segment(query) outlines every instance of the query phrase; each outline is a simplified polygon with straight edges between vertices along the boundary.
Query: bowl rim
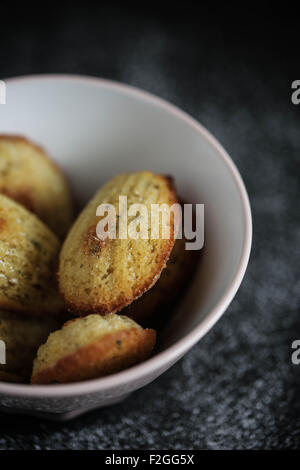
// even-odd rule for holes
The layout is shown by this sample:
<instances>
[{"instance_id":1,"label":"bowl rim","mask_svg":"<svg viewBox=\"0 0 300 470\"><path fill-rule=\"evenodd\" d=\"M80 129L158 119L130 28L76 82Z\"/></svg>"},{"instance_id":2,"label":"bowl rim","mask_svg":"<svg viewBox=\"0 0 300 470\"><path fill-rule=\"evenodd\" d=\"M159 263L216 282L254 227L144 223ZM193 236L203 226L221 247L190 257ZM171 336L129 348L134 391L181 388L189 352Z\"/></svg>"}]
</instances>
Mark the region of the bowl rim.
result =
<instances>
[{"instance_id":1,"label":"bowl rim","mask_svg":"<svg viewBox=\"0 0 300 470\"><path fill-rule=\"evenodd\" d=\"M141 363L125 370L105 377L67 384L38 385L24 384L17 384L0 382L0 395L7 395L30 398L74 396L97 392L115 388L122 388L122 385L143 380L147 376L157 371L155 378L163 371L167 369L168 364L172 365L178 360L209 331L224 313L233 299L243 279L249 259L252 240L252 219L250 203L244 183L238 170L230 156L214 136L201 124L187 113L164 99L133 86L115 81L91 76L67 74L39 74L20 76L3 80L7 85L43 81L69 81L81 84L98 86L125 94L163 109L174 116L183 121L191 127L205 139L216 151L227 167L236 185L241 199L244 222L244 236L242 253L237 270L231 283L226 291L206 317L191 331L182 338L161 352Z\"/></svg>"}]
</instances>

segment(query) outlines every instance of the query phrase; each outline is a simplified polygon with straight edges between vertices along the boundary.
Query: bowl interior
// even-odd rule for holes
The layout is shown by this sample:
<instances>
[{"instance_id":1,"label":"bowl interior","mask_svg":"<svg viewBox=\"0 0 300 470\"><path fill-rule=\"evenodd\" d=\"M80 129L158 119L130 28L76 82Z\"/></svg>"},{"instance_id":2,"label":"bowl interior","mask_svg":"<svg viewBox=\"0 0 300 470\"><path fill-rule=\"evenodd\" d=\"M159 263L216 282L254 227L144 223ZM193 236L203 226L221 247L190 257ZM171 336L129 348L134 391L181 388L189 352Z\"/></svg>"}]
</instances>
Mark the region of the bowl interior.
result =
<instances>
[{"instance_id":1,"label":"bowl interior","mask_svg":"<svg viewBox=\"0 0 300 470\"><path fill-rule=\"evenodd\" d=\"M174 176L179 194L188 202L205 204L205 246L197 273L186 295L171 320L164 341L164 348L182 338L205 319L229 288L237 272L243 251L246 234L246 223L238 177L232 164L221 156L221 150L206 132L173 108L140 92L104 81L53 77L7 81L6 104L0 106L0 132L23 134L44 146L50 154L65 170L69 176L79 204L84 205L92 195L104 182L117 173L146 169Z\"/></svg>"}]
</instances>

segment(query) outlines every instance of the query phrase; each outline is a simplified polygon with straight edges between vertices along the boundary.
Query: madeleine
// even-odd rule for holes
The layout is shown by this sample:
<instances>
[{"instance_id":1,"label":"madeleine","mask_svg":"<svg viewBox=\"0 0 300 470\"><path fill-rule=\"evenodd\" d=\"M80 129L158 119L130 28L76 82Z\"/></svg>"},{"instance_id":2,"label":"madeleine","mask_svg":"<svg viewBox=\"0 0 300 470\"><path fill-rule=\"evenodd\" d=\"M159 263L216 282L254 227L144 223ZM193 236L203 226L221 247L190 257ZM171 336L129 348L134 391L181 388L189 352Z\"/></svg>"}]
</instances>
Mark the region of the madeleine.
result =
<instances>
[{"instance_id":1,"label":"madeleine","mask_svg":"<svg viewBox=\"0 0 300 470\"><path fill-rule=\"evenodd\" d=\"M11 382L24 382L30 379L33 363L35 357L39 346L45 342L50 332L56 329L60 326L57 320L53 318L36 318L26 317L1 310L0 313L0 340L5 343L6 364L0 364L0 380Z\"/></svg>"},{"instance_id":2,"label":"madeleine","mask_svg":"<svg viewBox=\"0 0 300 470\"><path fill-rule=\"evenodd\" d=\"M174 244L177 229L176 218L172 210L169 218L166 222L160 217L158 227L158 237L153 239L152 234L151 220L147 220L147 230L141 234L147 238L134 239L130 236L124 239L118 235L123 217L120 208L120 198L126 197L128 209L134 204L142 204L150 215L152 204L163 204L169 209L174 203L177 207L177 198L171 178L145 171L131 174L123 174L115 177L102 187L91 200L79 216L70 230L61 250L59 268L59 289L65 301L67 309L77 315L84 315L94 313L105 314L118 311L140 296L155 284L166 264ZM98 237L98 227L103 218L96 215L98 206L102 204L110 205L115 209L117 225L117 238L108 237L104 240ZM140 216L129 216L127 222L127 227L139 220ZM168 238L163 238L163 229L168 229Z\"/></svg>"},{"instance_id":3,"label":"madeleine","mask_svg":"<svg viewBox=\"0 0 300 470\"><path fill-rule=\"evenodd\" d=\"M40 346L34 363L31 382L33 384L66 383L96 378L122 370L146 359L152 352L156 339L156 334L154 330L144 329L128 317L111 314L104 316L93 314L85 317L68 321L61 329L51 333L44 345Z\"/></svg>"},{"instance_id":4,"label":"madeleine","mask_svg":"<svg viewBox=\"0 0 300 470\"><path fill-rule=\"evenodd\" d=\"M41 316L60 313L63 309L63 302L59 296L56 276L60 243L55 234L34 215L17 203L3 195L0 195L0 309L28 314Z\"/></svg>"},{"instance_id":5,"label":"madeleine","mask_svg":"<svg viewBox=\"0 0 300 470\"><path fill-rule=\"evenodd\" d=\"M23 137L11 135L0 135L0 192L16 201L27 208L29 211L34 213L61 238L65 235L72 221L72 200L69 186L65 177L59 168L46 154L42 148Z\"/></svg>"}]
</instances>

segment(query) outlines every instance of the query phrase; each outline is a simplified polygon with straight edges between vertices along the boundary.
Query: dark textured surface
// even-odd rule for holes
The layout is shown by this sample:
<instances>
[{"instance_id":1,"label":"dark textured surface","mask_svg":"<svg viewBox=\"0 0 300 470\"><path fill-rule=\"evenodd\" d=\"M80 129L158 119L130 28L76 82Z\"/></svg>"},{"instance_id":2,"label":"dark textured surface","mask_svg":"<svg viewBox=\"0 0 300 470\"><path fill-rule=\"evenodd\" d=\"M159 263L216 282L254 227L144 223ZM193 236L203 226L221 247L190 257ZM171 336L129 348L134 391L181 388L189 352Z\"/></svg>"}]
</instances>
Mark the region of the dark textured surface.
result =
<instances>
[{"instance_id":1,"label":"dark textured surface","mask_svg":"<svg viewBox=\"0 0 300 470\"><path fill-rule=\"evenodd\" d=\"M47 22L25 19L24 11L15 11L13 27L8 20L0 23L0 78L16 75L51 72L79 73L111 78L138 86L161 96L181 107L199 120L221 141L238 166L248 189L253 211L254 235L252 255L247 273L239 293L223 318L203 340L175 366L151 385L131 396L122 404L86 415L66 424L57 424L26 417L1 416L0 449L131 449L150 448L173 449L191 448L227 449L298 448L300 443L300 404L299 400L300 366L291 365L291 342L300 337L300 215L299 208L300 186L300 108L291 104L291 80L300 79L297 48L298 24L277 18L266 21L261 17L247 23L188 9L164 12L101 8L87 12L73 7L47 12Z\"/></svg>"}]
</instances>

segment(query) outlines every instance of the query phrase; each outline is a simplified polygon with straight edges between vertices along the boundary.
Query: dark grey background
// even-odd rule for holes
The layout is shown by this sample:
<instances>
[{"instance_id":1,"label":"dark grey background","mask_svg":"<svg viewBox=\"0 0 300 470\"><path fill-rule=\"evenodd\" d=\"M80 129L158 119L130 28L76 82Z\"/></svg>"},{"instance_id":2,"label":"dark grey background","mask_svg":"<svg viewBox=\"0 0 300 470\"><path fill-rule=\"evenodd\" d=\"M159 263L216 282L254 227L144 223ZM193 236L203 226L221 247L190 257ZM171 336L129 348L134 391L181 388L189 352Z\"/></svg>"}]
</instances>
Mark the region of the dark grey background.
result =
<instances>
[{"instance_id":1,"label":"dark grey background","mask_svg":"<svg viewBox=\"0 0 300 470\"><path fill-rule=\"evenodd\" d=\"M248 190L253 210L254 238L250 264L240 291L225 315L207 336L175 366L152 384L115 407L96 411L65 424L57 424L32 418L1 415L0 448L5 449L229 449L298 448L300 443L299 367L291 364L291 342L300 337L300 215L299 211L300 181L300 108L291 104L291 80L300 79L297 45L299 24L295 13L248 11L245 5L237 18L232 15L233 11L196 8L188 5L167 9L146 2L144 7L91 6L84 9L70 4L50 8L45 5L38 19L17 5L13 13L5 10L0 27L0 78L26 74L56 72L87 74L123 81L150 91L181 107L205 125L223 144L239 168Z\"/></svg>"}]
</instances>

